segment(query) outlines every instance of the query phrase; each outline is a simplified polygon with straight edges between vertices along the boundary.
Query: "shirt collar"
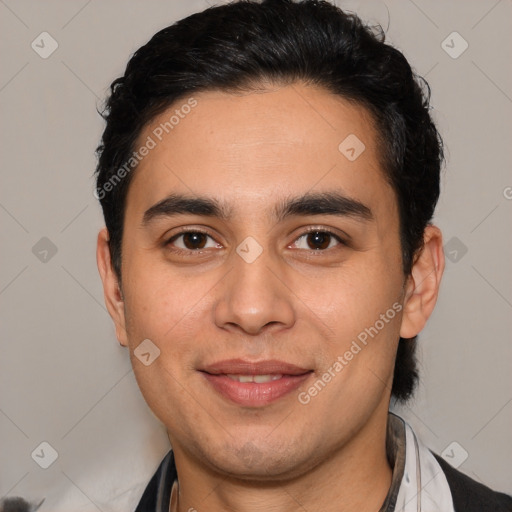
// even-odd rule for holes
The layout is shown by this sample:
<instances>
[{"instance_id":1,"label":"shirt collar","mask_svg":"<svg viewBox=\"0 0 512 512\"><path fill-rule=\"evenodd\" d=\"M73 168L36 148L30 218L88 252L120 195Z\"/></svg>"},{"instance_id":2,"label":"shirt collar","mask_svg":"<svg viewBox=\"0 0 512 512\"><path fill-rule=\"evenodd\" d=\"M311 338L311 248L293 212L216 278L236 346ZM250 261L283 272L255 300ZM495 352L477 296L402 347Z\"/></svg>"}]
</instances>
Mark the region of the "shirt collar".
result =
<instances>
[{"instance_id":1,"label":"shirt collar","mask_svg":"<svg viewBox=\"0 0 512 512\"><path fill-rule=\"evenodd\" d=\"M392 469L392 480L390 488L382 506L379 512L391 512L395 511L397 499L404 473L405 468L406 450L406 446L405 423L401 418L390 412L388 415L386 445L386 452L389 464Z\"/></svg>"}]
</instances>

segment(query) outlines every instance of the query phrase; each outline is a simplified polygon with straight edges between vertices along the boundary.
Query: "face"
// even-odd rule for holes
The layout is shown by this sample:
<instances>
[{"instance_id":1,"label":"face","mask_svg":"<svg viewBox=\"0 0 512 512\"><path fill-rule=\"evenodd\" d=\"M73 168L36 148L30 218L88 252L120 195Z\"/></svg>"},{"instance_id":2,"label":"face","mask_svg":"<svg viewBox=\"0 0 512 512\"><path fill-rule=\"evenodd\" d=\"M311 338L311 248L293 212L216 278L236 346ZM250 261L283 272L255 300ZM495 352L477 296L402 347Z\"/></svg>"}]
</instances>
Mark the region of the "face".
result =
<instances>
[{"instance_id":1,"label":"face","mask_svg":"<svg viewBox=\"0 0 512 512\"><path fill-rule=\"evenodd\" d=\"M362 108L320 89L297 84L244 95L210 92L194 94L194 107L183 109L187 97L151 122L139 137L140 147L150 138L156 143L136 168L127 198L122 249L122 312L114 314L119 340L129 346L134 372L147 403L168 429L174 450L221 472L262 479L297 475L361 439L368 439L385 423L405 297L396 196L384 177L371 116ZM151 340L149 354L160 354L147 366L135 355L142 340ZM162 127L178 109L182 114L167 135Z\"/></svg>"}]
</instances>

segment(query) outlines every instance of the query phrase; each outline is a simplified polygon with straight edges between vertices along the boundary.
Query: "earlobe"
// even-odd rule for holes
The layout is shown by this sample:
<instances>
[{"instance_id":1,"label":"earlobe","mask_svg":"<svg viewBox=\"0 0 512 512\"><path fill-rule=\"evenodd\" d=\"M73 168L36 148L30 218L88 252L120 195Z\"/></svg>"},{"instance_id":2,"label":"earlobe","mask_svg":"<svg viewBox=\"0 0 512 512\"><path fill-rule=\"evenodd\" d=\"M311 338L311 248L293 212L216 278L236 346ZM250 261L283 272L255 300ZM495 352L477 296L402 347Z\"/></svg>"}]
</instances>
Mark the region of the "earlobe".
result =
<instances>
[{"instance_id":1,"label":"earlobe","mask_svg":"<svg viewBox=\"0 0 512 512\"><path fill-rule=\"evenodd\" d=\"M421 251L417 254L412 267L411 274L407 279L402 320L400 334L401 338L413 338L423 329L434 308L437 301L441 280L445 265L445 261L442 243L442 233L436 226L428 225L424 233L424 243Z\"/></svg>"},{"instance_id":2,"label":"earlobe","mask_svg":"<svg viewBox=\"0 0 512 512\"><path fill-rule=\"evenodd\" d=\"M124 307L124 300L119 281L112 265L109 243L109 237L107 229L103 228L98 234L97 243L97 263L99 272L102 280L104 293L104 298L107 309L115 324L116 334L119 343L124 346L128 345L126 330Z\"/></svg>"}]
</instances>

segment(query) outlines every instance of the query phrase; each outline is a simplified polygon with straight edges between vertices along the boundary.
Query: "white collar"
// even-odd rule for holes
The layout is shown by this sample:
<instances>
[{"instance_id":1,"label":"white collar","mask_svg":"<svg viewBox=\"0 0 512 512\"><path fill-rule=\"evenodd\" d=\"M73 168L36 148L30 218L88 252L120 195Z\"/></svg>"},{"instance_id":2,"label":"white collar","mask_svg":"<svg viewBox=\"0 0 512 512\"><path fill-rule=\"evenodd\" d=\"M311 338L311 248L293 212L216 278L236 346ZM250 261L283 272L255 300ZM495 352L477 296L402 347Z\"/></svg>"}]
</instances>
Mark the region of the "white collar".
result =
<instances>
[{"instance_id":1,"label":"white collar","mask_svg":"<svg viewBox=\"0 0 512 512\"><path fill-rule=\"evenodd\" d=\"M455 512L451 492L445 474L432 453L416 436L410 425L397 416L393 415L402 422L405 428L405 465L394 512L429 512L434 511Z\"/></svg>"}]
</instances>

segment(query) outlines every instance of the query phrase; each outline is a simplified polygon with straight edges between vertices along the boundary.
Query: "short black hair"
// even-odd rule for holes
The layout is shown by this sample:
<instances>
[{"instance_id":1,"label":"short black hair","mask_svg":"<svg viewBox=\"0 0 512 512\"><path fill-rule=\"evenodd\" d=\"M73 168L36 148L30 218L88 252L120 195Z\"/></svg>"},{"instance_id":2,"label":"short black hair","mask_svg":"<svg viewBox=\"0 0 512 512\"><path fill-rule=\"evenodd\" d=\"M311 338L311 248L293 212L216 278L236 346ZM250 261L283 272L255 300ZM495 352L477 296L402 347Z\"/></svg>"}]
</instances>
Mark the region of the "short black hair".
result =
<instances>
[{"instance_id":1,"label":"short black hair","mask_svg":"<svg viewBox=\"0 0 512 512\"><path fill-rule=\"evenodd\" d=\"M183 19L157 33L131 57L124 74L113 82L102 115L107 123L98 150L96 194L100 200L108 232L113 269L121 281L121 250L127 191L133 174L126 164L133 155L135 142L147 124L179 100L198 92L217 90L233 93L260 89L268 84L287 85L299 82L319 87L366 108L370 113L377 129L381 163L385 177L395 192L399 212L401 249L404 275L410 274L415 255L422 248L424 231L432 218L439 194L443 148L441 139L429 113L430 91L428 84L415 74L401 52L384 42L385 36L381 27L367 27L358 17L322 0L242 0L225 5L212 7ZM413 394L418 378L415 338L400 338L395 365L392 393L397 400L406 401Z\"/></svg>"}]
</instances>

